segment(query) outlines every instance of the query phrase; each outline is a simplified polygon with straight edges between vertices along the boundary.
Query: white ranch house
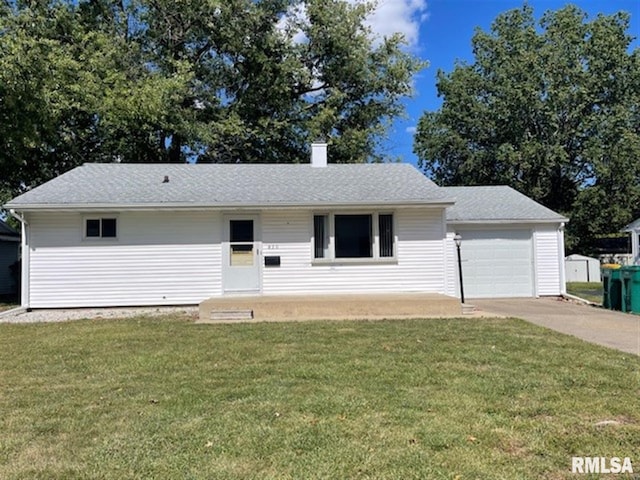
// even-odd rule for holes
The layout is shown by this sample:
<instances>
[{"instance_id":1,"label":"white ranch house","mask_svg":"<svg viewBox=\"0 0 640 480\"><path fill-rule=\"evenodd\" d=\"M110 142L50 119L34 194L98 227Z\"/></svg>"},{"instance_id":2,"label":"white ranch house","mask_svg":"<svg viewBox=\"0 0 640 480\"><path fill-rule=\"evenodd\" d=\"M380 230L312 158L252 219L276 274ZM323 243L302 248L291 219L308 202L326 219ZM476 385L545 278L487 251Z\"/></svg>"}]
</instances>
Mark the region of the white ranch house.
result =
<instances>
[{"instance_id":1,"label":"white ranch house","mask_svg":"<svg viewBox=\"0 0 640 480\"><path fill-rule=\"evenodd\" d=\"M326 165L326 144L313 146L312 164L209 164L87 164L66 173L12 200L5 207L23 222L22 306L28 308L196 304L208 298L221 296L419 292L460 296L453 234L461 233L466 297L559 295L564 292L563 218L508 187L438 187L409 164L356 164Z\"/></svg>"}]
</instances>

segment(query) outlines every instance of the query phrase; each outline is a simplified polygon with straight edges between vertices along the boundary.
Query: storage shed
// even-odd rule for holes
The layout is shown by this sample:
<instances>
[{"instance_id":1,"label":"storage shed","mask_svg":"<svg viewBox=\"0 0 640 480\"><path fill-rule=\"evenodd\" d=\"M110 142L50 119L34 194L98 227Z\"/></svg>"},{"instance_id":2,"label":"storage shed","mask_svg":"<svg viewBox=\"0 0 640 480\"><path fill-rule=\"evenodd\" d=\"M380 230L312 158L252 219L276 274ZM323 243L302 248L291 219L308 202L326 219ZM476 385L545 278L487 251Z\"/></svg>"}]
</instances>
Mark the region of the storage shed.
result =
<instances>
[{"instance_id":1,"label":"storage shed","mask_svg":"<svg viewBox=\"0 0 640 480\"><path fill-rule=\"evenodd\" d=\"M601 282L600 269L600 261L596 258L575 254L565 257L565 262L566 282L582 282L599 283Z\"/></svg>"}]
</instances>

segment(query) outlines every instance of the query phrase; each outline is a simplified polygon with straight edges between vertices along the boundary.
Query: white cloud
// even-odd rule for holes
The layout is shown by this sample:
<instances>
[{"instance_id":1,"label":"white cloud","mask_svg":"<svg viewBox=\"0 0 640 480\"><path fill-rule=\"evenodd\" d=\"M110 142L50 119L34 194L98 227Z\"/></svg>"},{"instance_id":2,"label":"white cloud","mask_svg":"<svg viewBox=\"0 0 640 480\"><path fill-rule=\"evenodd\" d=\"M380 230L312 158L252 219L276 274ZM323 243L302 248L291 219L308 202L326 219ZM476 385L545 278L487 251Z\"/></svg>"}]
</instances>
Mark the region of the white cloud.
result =
<instances>
[{"instance_id":1,"label":"white cloud","mask_svg":"<svg viewBox=\"0 0 640 480\"><path fill-rule=\"evenodd\" d=\"M378 0L377 6L375 10L370 16L367 22L372 29L374 33L382 37L389 37L395 33L399 33L403 34L410 48L418 44L420 24L428 18L427 7L427 0ZM351 0L353 4L362 0Z\"/></svg>"},{"instance_id":2,"label":"white cloud","mask_svg":"<svg viewBox=\"0 0 640 480\"><path fill-rule=\"evenodd\" d=\"M415 126L408 126L410 127L406 127L405 131L410 134L412 135L416 134L417 130L417 127Z\"/></svg>"},{"instance_id":3,"label":"white cloud","mask_svg":"<svg viewBox=\"0 0 640 480\"><path fill-rule=\"evenodd\" d=\"M369 16L366 23L372 30L373 34L379 38L388 37L396 33L402 33L410 47L416 46L419 39L420 24L428 19L427 0L347 0L352 4L365 2L376 4L376 8ZM303 3L290 8L286 15L282 17L278 23L278 28L283 31L289 31L293 41L298 44L307 41L306 36L294 25L308 21L306 7Z\"/></svg>"}]
</instances>

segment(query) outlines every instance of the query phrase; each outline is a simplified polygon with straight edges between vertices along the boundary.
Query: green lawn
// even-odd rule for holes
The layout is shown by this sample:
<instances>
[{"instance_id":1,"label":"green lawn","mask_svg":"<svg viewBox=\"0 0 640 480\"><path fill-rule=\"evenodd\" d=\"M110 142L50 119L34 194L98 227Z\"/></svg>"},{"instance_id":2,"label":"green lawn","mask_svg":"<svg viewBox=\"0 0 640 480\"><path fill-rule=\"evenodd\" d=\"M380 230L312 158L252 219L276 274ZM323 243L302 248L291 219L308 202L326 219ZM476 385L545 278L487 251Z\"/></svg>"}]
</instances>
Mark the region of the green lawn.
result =
<instances>
[{"instance_id":1,"label":"green lawn","mask_svg":"<svg viewBox=\"0 0 640 480\"><path fill-rule=\"evenodd\" d=\"M567 293L571 294L598 304L602 304L603 294L603 288L602 283L573 282L572 282L566 283Z\"/></svg>"},{"instance_id":2,"label":"green lawn","mask_svg":"<svg viewBox=\"0 0 640 480\"><path fill-rule=\"evenodd\" d=\"M195 325L181 318L70 322L62 324L0 325L0 479L436 479L571 479L571 456L631 456L636 472L640 471L640 358L599 347L513 319L461 319L361 322L328 322ZM617 424L600 426L596 423L613 419Z\"/></svg>"}]
</instances>

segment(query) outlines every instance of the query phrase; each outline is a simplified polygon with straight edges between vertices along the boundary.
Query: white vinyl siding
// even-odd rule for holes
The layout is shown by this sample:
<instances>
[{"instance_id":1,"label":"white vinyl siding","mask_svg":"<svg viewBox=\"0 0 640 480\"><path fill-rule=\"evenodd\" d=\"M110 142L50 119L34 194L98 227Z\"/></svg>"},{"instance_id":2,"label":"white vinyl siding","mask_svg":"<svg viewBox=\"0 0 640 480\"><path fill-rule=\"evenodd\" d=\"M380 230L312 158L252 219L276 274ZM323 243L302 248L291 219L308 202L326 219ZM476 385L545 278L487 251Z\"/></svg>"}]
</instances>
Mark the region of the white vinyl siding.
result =
<instances>
[{"instance_id":1,"label":"white vinyl siding","mask_svg":"<svg viewBox=\"0 0 640 480\"><path fill-rule=\"evenodd\" d=\"M453 238L454 236L454 232L448 231L446 235L445 244L445 269L446 275L445 282L445 294L451 296L460 297L459 283L458 279L459 275L457 259L457 252Z\"/></svg>"},{"instance_id":2,"label":"white vinyl siding","mask_svg":"<svg viewBox=\"0 0 640 480\"><path fill-rule=\"evenodd\" d=\"M63 213L29 214L27 219L30 225L29 268L30 286L28 304L31 308L195 304L209 297L222 295L221 243L222 239L222 213L156 211L152 212L118 212L118 237L108 242L91 242L84 239L83 213ZM445 255L446 245L443 211L439 208L404 208L394 212L394 232L396 239L396 257L384 263L350 262L319 265L313 263L313 210L265 211L261 213L262 243L259 260L263 266L265 256L280 257L280 266L261 267L263 294L303 294L393 292L422 292L445 293L447 280Z\"/></svg>"},{"instance_id":3,"label":"white vinyl siding","mask_svg":"<svg viewBox=\"0 0 640 480\"><path fill-rule=\"evenodd\" d=\"M221 294L220 242L221 238L220 214L208 212L159 212L121 212L118 216L118 238L106 243L83 240L84 218L80 213L61 213L29 214L28 219L31 229L30 262L30 307L63 307L194 304L208 297Z\"/></svg>"},{"instance_id":4,"label":"white vinyl siding","mask_svg":"<svg viewBox=\"0 0 640 480\"><path fill-rule=\"evenodd\" d=\"M538 227L535 232L535 241L537 284L537 294L541 296L550 295L558 295L562 294L561 275L560 269L563 267L564 252L559 252L559 240L558 236L562 234L557 227L551 226L546 227Z\"/></svg>"},{"instance_id":5,"label":"white vinyl siding","mask_svg":"<svg viewBox=\"0 0 640 480\"><path fill-rule=\"evenodd\" d=\"M394 225L397 242L397 261L386 264L366 263L340 263L339 259L333 264L313 264L314 249L311 240L313 233L313 212L301 210L293 211L267 211L262 214L264 256L280 256L281 262L280 267L269 267L263 269L263 294L276 294L398 292L422 292L445 293L444 230L442 208L406 208L397 210L394 214Z\"/></svg>"}]
</instances>

